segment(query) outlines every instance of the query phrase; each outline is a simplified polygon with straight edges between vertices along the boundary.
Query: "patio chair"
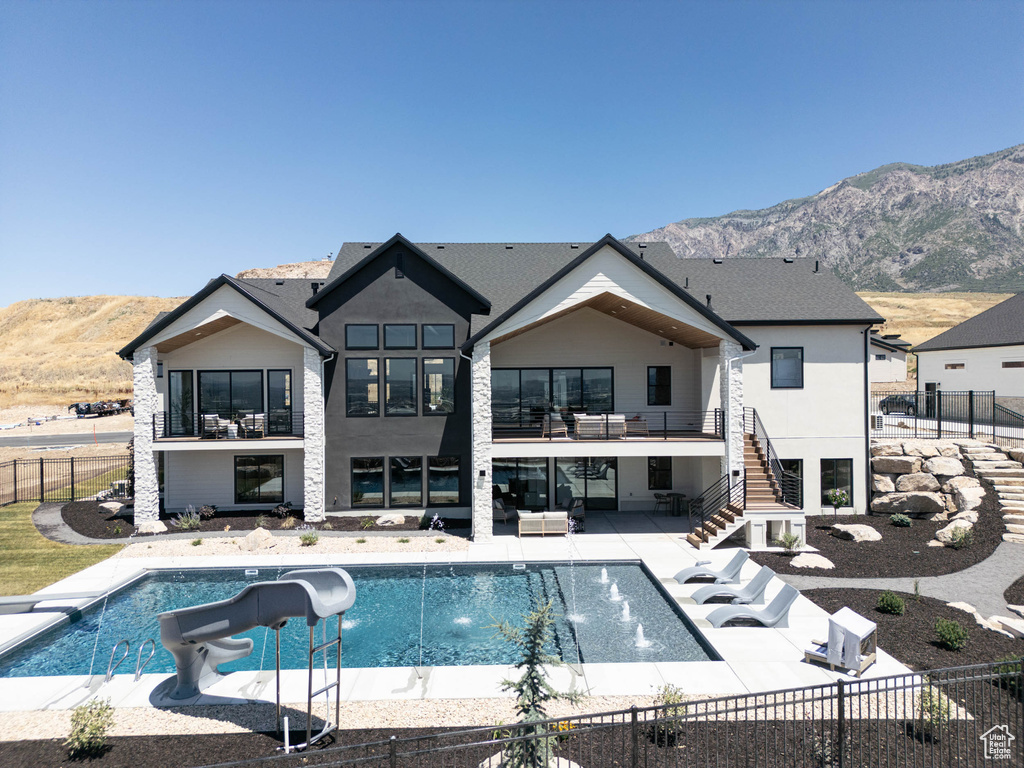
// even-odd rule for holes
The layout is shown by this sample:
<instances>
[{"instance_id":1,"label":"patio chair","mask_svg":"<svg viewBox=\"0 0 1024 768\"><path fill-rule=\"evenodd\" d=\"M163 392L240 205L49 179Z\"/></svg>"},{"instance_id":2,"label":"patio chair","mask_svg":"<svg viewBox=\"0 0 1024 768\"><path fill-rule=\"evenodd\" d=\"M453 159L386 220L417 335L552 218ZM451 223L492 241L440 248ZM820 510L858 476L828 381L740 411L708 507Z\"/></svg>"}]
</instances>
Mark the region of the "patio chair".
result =
<instances>
[{"instance_id":1,"label":"patio chair","mask_svg":"<svg viewBox=\"0 0 1024 768\"><path fill-rule=\"evenodd\" d=\"M266 414L261 413L246 416L242 421L242 429L246 437L256 437L257 435L261 438L265 436L265 430Z\"/></svg>"},{"instance_id":2,"label":"patio chair","mask_svg":"<svg viewBox=\"0 0 1024 768\"><path fill-rule=\"evenodd\" d=\"M625 415L621 414L606 414L607 438L614 439L625 438L626 434L626 422Z\"/></svg>"},{"instance_id":3,"label":"patio chair","mask_svg":"<svg viewBox=\"0 0 1024 768\"><path fill-rule=\"evenodd\" d=\"M655 493L654 497L656 501L654 510L654 514L657 514L659 510L663 510L668 515L671 509L671 502L667 495L662 493Z\"/></svg>"},{"instance_id":4,"label":"patio chair","mask_svg":"<svg viewBox=\"0 0 1024 768\"><path fill-rule=\"evenodd\" d=\"M225 419L221 419L218 414L202 414L202 436L213 435L216 439L222 432L226 437L228 429L229 421Z\"/></svg>"},{"instance_id":5,"label":"patio chair","mask_svg":"<svg viewBox=\"0 0 1024 768\"><path fill-rule=\"evenodd\" d=\"M716 609L708 615L707 619L713 627L720 628L727 622L741 620L758 622L765 627L788 628L788 614L791 607L800 594L798 590L787 583L775 598L763 610L744 605L727 605Z\"/></svg>"},{"instance_id":6,"label":"patio chair","mask_svg":"<svg viewBox=\"0 0 1024 768\"><path fill-rule=\"evenodd\" d=\"M697 605L703 604L712 598L723 597L730 598L730 602L735 605L744 604L754 604L763 605L765 589L775 574L769 567L763 565L752 580L742 587L714 584L701 587L694 592L691 597Z\"/></svg>"},{"instance_id":7,"label":"patio chair","mask_svg":"<svg viewBox=\"0 0 1024 768\"><path fill-rule=\"evenodd\" d=\"M492 520L496 522L500 520L501 522L506 523L508 522L508 511L503 500L500 498L495 498L492 502Z\"/></svg>"},{"instance_id":8,"label":"patio chair","mask_svg":"<svg viewBox=\"0 0 1024 768\"><path fill-rule=\"evenodd\" d=\"M748 553L741 548L724 568L716 569L708 567L712 561L698 561L696 565L682 570L673 577L676 581L682 584L692 579L699 578L711 579L716 583L738 583L741 569L749 558Z\"/></svg>"}]
</instances>

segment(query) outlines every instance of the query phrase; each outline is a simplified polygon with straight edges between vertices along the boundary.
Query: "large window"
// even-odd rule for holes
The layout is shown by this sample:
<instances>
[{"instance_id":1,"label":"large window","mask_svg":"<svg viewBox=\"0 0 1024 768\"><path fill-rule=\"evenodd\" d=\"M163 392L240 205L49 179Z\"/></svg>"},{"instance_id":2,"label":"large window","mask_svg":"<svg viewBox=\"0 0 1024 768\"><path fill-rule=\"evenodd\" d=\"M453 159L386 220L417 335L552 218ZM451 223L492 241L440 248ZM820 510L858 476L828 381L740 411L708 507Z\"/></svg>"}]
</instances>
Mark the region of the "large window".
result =
<instances>
[{"instance_id":1,"label":"large window","mask_svg":"<svg viewBox=\"0 0 1024 768\"><path fill-rule=\"evenodd\" d=\"M423 370L423 415L443 415L454 412L455 362L453 358L426 358L422 360Z\"/></svg>"},{"instance_id":2,"label":"large window","mask_svg":"<svg viewBox=\"0 0 1024 768\"><path fill-rule=\"evenodd\" d=\"M570 497L583 498L586 510L613 510L617 508L617 459L613 457L574 457L572 458L556 458L555 463L555 495L557 503L562 504Z\"/></svg>"},{"instance_id":3,"label":"large window","mask_svg":"<svg viewBox=\"0 0 1024 768\"><path fill-rule=\"evenodd\" d=\"M168 397L170 409L170 435L181 436L193 435L195 430L193 382L193 375L191 370L171 370L169 374L168 382L169 392Z\"/></svg>"},{"instance_id":4,"label":"large window","mask_svg":"<svg viewBox=\"0 0 1024 768\"><path fill-rule=\"evenodd\" d=\"M450 349L455 347L454 325L450 324L424 324L422 327L422 347L425 349Z\"/></svg>"},{"instance_id":5,"label":"large window","mask_svg":"<svg viewBox=\"0 0 1024 768\"><path fill-rule=\"evenodd\" d=\"M449 505L458 504L460 499L459 488L459 470L460 466L459 457L429 457L428 462L428 505Z\"/></svg>"},{"instance_id":6,"label":"large window","mask_svg":"<svg viewBox=\"0 0 1024 768\"><path fill-rule=\"evenodd\" d=\"M659 456L657 457L648 457L648 484L649 490L671 490L672 486L672 466L671 457L665 456Z\"/></svg>"},{"instance_id":7,"label":"large window","mask_svg":"<svg viewBox=\"0 0 1024 768\"><path fill-rule=\"evenodd\" d=\"M803 348L795 347L772 347L771 352L771 388L803 388Z\"/></svg>"},{"instance_id":8,"label":"large window","mask_svg":"<svg viewBox=\"0 0 1024 768\"><path fill-rule=\"evenodd\" d=\"M539 510L548 509L548 467L546 458L501 458L492 460L492 482L495 487L495 494L503 498L508 505L518 509Z\"/></svg>"},{"instance_id":9,"label":"large window","mask_svg":"<svg viewBox=\"0 0 1024 768\"><path fill-rule=\"evenodd\" d=\"M391 457L390 463L389 499L391 507L400 506L422 506L422 457Z\"/></svg>"},{"instance_id":10,"label":"large window","mask_svg":"<svg viewBox=\"0 0 1024 768\"><path fill-rule=\"evenodd\" d=\"M283 487L284 467L284 455L254 455L252 456L236 456L234 461L235 471L235 504L283 503L284 499Z\"/></svg>"},{"instance_id":11,"label":"large window","mask_svg":"<svg viewBox=\"0 0 1024 768\"><path fill-rule=\"evenodd\" d=\"M385 358L385 416L415 416L417 412L416 385L416 358Z\"/></svg>"},{"instance_id":12,"label":"large window","mask_svg":"<svg viewBox=\"0 0 1024 768\"><path fill-rule=\"evenodd\" d=\"M199 393L199 409L201 414L215 414L224 419L235 419L245 415L264 413L263 400L263 371L198 371Z\"/></svg>"},{"instance_id":13,"label":"large window","mask_svg":"<svg viewBox=\"0 0 1024 768\"><path fill-rule=\"evenodd\" d=\"M378 359L364 359L348 358L346 362L346 415L351 416L378 416L380 412L379 395L379 377L378 373L379 363Z\"/></svg>"},{"instance_id":14,"label":"large window","mask_svg":"<svg viewBox=\"0 0 1024 768\"><path fill-rule=\"evenodd\" d=\"M268 379L267 386L268 410L269 421L267 427L270 434L292 434L292 372L288 370L269 370L267 374Z\"/></svg>"},{"instance_id":15,"label":"large window","mask_svg":"<svg viewBox=\"0 0 1024 768\"><path fill-rule=\"evenodd\" d=\"M384 458L352 458L352 478L351 482L352 506L384 507Z\"/></svg>"},{"instance_id":16,"label":"large window","mask_svg":"<svg viewBox=\"0 0 1024 768\"><path fill-rule=\"evenodd\" d=\"M345 326L346 340L346 349L362 349L373 350L378 349L379 345L377 325L351 324Z\"/></svg>"},{"instance_id":17,"label":"large window","mask_svg":"<svg viewBox=\"0 0 1024 768\"><path fill-rule=\"evenodd\" d=\"M544 415L553 409L565 412L604 413L613 411L613 374L611 368L532 368L528 369L492 369L492 419L495 424L518 425L541 423Z\"/></svg>"},{"instance_id":18,"label":"large window","mask_svg":"<svg viewBox=\"0 0 1024 768\"><path fill-rule=\"evenodd\" d=\"M848 499L847 506L853 506L852 465L852 459L821 459L821 502L823 507L831 506L828 496L828 492L833 489L845 491Z\"/></svg>"},{"instance_id":19,"label":"large window","mask_svg":"<svg viewBox=\"0 0 1024 768\"><path fill-rule=\"evenodd\" d=\"M647 398L649 406L671 406L671 366L649 366L647 370L648 379L647 384Z\"/></svg>"},{"instance_id":20,"label":"large window","mask_svg":"<svg viewBox=\"0 0 1024 768\"><path fill-rule=\"evenodd\" d=\"M385 349L416 349L416 326L407 324L386 324L384 327L384 345Z\"/></svg>"}]
</instances>

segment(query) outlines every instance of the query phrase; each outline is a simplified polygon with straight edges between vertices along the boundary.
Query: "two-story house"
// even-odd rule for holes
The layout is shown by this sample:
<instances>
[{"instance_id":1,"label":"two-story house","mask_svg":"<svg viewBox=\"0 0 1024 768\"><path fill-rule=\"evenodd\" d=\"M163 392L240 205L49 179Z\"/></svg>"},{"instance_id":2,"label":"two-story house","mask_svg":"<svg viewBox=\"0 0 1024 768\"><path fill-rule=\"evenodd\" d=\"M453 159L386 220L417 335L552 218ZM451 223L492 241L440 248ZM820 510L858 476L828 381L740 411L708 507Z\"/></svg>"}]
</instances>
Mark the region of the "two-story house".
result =
<instances>
[{"instance_id":1,"label":"two-story house","mask_svg":"<svg viewBox=\"0 0 1024 768\"><path fill-rule=\"evenodd\" d=\"M575 496L590 510L649 511L672 494L702 513L693 542L718 541L741 527L751 546L764 546L785 529L802 535L804 514L820 511L829 488L845 489L854 511L863 512L868 498L867 415L870 328L883 320L833 275L808 259L679 260L665 243L622 243L609 235L594 243L412 243L398 234L386 243L345 243L327 280L243 280L222 276L150 327L120 353L135 364L136 522L157 517L161 503L168 511L205 503L255 509L290 500L312 521L332 512L370 513L391 509L470 517L477 540L491 536L494 497L522 510L550 509Z\"/></svg>"}]
</instances>

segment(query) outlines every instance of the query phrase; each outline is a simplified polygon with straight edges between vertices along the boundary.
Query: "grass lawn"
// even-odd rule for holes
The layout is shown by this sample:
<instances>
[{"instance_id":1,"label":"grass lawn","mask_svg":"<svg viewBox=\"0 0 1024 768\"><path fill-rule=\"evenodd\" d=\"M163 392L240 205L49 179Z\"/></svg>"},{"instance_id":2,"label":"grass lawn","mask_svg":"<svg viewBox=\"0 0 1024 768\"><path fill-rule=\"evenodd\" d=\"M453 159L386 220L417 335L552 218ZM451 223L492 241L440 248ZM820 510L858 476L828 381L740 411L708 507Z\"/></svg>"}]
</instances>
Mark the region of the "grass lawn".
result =
<instances>
[{"instance_id":1,"label":"grass lawn","mask_svg":"<svg viewBox=\"0 0 1024 768\"><path fill-rule=\"evenodd\" d=\"M64 545L48 540L38 533L31 520L31 514L38 504L34 502L25 502L0 508L0 595L29 594L109 557L121 550L121 545L80 546Z\"/></svg>"}]
</instances>

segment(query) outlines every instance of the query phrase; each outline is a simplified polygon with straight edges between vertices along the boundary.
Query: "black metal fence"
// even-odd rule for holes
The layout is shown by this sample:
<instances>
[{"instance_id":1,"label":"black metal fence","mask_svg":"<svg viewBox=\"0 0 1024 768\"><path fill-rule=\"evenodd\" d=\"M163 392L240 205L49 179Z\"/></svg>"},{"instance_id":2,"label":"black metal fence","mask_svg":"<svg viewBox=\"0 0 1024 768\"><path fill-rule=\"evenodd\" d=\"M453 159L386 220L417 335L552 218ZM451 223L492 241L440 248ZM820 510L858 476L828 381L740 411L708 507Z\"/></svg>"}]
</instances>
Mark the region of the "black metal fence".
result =
<instances>
[{"instance_id":1,"label":"black metal fence","mask_svg":"<svg viewBox=\"0 0 1024 768\"><path fill-rule=\"evenodd\" d=\"M869 433L870 437L889 438L971 438L989 441L1011 447L1024 446L1024 416L997 404L993 391L952 391L929 390L908 392L875 392L871 394Z\"/></svg>"},{"instance_id":2,"label":"black metal fence","mask_svg":"<svg viewBox=\"0 0 1024 768\"><path fill-rule=\"evenodd\" d=\"M23 501L54 502L69 502L93 497L105 491L114 497L129 496L128 477L130 457L126 455L109 456L26 459L18 459L0 463L0 506Z\"/></svg>"},{"instance_id":3,"label":"black metal fence","mask_svg":"<svg viewBox=\"0 0 1024 768\"><path fill-rule=\"evenodd\" d=\"M372 768L497 768L503 755L516 757L503 763L531 768L563 767L680 768L814 768L1018 766L1024 764L1024 659L1007 662L955 668L732 697L681 702L661 706L573 716L525 725L479 728L313 750L297 754L220 764L218 768L253 766L368 766Z\"/></svg>"}]
</instances>

